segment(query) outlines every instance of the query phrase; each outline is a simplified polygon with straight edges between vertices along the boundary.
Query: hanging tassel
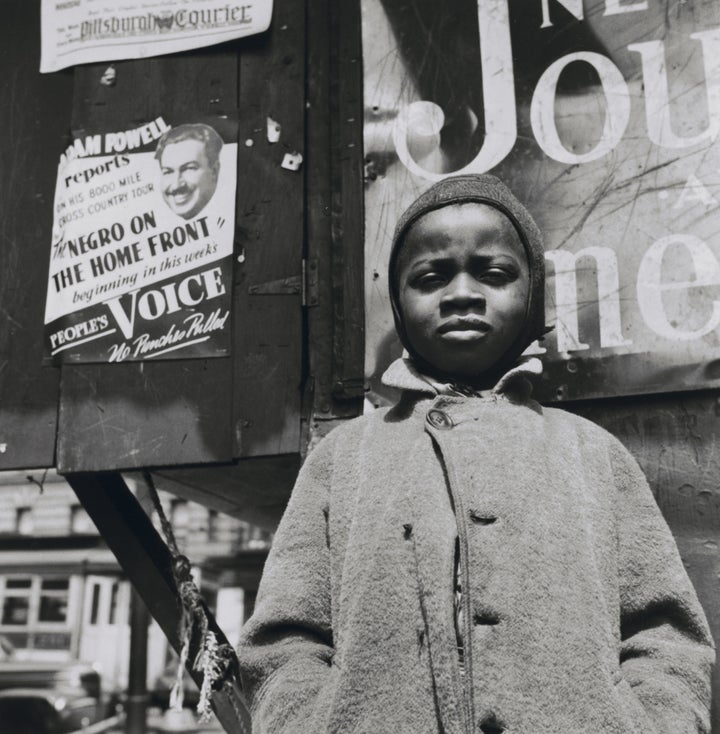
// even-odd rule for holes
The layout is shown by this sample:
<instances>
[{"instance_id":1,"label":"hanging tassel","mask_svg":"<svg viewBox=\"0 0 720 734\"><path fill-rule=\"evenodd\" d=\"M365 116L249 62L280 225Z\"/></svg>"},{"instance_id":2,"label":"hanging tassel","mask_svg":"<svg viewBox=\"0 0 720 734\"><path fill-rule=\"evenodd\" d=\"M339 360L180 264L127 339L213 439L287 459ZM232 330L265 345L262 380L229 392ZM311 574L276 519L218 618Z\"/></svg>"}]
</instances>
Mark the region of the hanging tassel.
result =
<instances>
[{"instance_id":1,"label":"hanging tassel","mask_svg":"<svg viewBox=\"0 0 720 734\"><path fill-rule=\"evenodd\" d=\"M184 693L183 678L186 664L189 653L189 638L183 644L179 658L179 662L174 683L169 695L169 708L174 711L182 711L184 700Z\"/></svg>"},{"instance_id":2,"label":"hanging tassel","mask_svg":"<svg viewBox=\"0 0 720 734\"><path fill-rule=\"evenodd\" d=\"M210 718L212 686L213 682L219 679L223 672L219 651L219 644L214 633L209 631L206 635L203 645L194 662L194 668L203 673L203 680L197 709L202 721L206 721Z\"/></svg>"},{"instance_id":3,"label":"hanging tassel","mask_svg":"<svg viewBox=\"0 0 720 734\"><path fill-rule=\"evenodd\" d=\"M168 547L173 558L172 574L180 597L181 611L178 633L181 645L177 674L170 694L169 703L171 710L182 710L184 698L183 677L189 656L191 641L195 635L199 640L198 651L193 663L193 669L203 674L203 678L197 710L202 722L208 721L212 714L211 700L213 691L224 679L234 657L234 651L229 644L219 644L215 634L208 629L208 622L201 595L192 577L190 560L179 552L171 525L164 513L151 476L148 472L143 472L144 479L154 503Z\"/></svg>"}]
</instances>

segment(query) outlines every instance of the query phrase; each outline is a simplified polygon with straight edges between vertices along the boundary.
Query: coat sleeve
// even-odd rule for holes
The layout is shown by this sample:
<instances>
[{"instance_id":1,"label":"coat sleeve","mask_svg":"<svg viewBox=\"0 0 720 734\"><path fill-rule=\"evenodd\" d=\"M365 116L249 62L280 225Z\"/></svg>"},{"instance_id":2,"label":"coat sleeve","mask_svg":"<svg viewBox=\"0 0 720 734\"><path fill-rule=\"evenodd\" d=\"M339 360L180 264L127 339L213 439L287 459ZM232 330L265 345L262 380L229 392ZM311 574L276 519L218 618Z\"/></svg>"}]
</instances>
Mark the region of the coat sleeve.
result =
<instances>
[{"instance_id":1,"label":"coat sleeve","mask_svg":"<svg viewBox=\"0 0 720 734\"><path fill-rule=\"evenodd\" d=\"M334 650L331 612L329 551L327 537L327 513L332 464L332 434L315 448L303 466L269 553L258 592L255 611L244 627L238 649L242 687L249 700L253 723L253 734L314 734L325 730L327 696L322 695L330 676Z\"/></svg>"},{"instance_id":2,"label":"coat sleeve","mask_svg":"<svg viewBox=\"0 0 720 734\"><path fill-rule=\"evenodd\" d=\"M615 477L618 489L619 556L621 629L620 665L622 677L619 685L628 685L643 709L640 716L651 721L651 727L644 726L641 730L661 734L696 734L710 732L710 678L714 655L713 643L705 616L681 560L673 538L639 466L620 444L614 442L612 448Z\"/></svg>"}]
</instances>

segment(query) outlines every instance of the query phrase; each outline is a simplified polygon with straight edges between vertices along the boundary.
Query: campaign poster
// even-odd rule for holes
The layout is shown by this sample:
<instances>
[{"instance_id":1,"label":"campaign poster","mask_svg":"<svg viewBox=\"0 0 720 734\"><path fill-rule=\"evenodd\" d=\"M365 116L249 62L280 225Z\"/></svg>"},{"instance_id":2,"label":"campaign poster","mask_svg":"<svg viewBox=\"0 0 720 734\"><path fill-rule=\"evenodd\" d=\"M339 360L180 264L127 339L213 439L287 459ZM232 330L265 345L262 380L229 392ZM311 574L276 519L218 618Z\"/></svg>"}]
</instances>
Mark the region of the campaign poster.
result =
<instances>
[{"instance_id":1,"label":"campaign poster","mask_svg":"<svg viewBox=\"0 0 720 734\"><path fill-rule=\"evenodd\" d=\"M720 387L720 3L701 0L448 0L442 3L403 0L362 0L365 107L366 379L372 400L383 401L382 372L402 352L393 330L386 280L388 252L397 215L420 193L436 181L456 173L491 173L505 181L528 207L544 233L547 271L546 312L553 331L529 352L543 357L544 375L535 392L546 401Z\"/></svg>"},{"instance_id":2,"label":"campaign poster","mask_svg":"<svg viewBox=\"0 0 720 734\"><path fill-rule=\"evenodd\" d=\"M229 354L237 147L237 123L224 119L177 121L159 117L141 125L100 132L82 132L60 157L54 200L54 221L45 312L45 361L53 364L220 357Z\"/></svg>"},{"instance_id":3,"label":"campaign poster","mask_svg":"<svg viewBox=\"0 0 720 734\"><path fill-rule=\"evenodd\" d=\"M244 0L238 3L222 0L99 0L41 0L41 73L52 72L76 64L150 57L203 47L263 32L269 28L272 15L272 0Z\"/></svg>"}]
</instances>

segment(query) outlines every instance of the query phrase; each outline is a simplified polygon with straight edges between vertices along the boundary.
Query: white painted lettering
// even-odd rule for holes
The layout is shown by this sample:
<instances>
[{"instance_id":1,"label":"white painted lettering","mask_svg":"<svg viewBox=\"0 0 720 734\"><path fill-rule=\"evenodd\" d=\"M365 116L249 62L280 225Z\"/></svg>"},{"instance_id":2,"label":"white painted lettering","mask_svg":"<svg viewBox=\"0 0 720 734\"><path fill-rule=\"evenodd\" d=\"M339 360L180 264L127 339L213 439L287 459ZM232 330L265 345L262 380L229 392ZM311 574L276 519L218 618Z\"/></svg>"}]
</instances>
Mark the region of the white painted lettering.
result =
<instances>
[{"instance_id":1,"label":"white painted lettering","mask_svg":"<svg viewBox=\"0 0 720 734\"><path fill-rule=\"evenodd\" d=\"M585 163L599 159L612 150L622 138L630 118L630 95L626 84L619 70L607 57L591 52L576 52L565 56L553 63L542 75L534 92L531 104L531 125L538 144L548 156L560 162L570 164ZM578 154L568 150L563 144L558 134L555 119L555 101L558 81L561 74L568 64L579 61L585 62L593 66L598 73L605 97L606 105L606 113L602 135L595 148L586 153Z\"/></svg>"},{"instance_id":2,"label":"white painted lettering","mask_svg":"<svg viewBox=\"0 0 720 734\"><path fill-rule=\"evenodd\" d=\"M628 45L628 50L640 53L642 62L645 97L646 123L650 140L658 146L676 149L689 147L702 143L714 142L720 131L720 28L691 34L690 39L698 40L702 43L709 120L705 130L693 136L681 137L673 131L670 118L670 104L664 46L664 42L654 40Z\"/></svg>"},{"instance_id":3,"label":"white painted lettering","mask_svg":"<svg viewBox=\"0 0 720 734\"><path fill-rule=\"evenodd\" d=\"M673 209L683 209L694 203L698 202L702 204L707 208L717 206L718 202L709 191L695 175L691 174L688 178L677 200L673 205Z\"/></svg>"},{"instance_id":4,"label":"white painted lettering","mask_svg":"<svg viewBox=\"0 0 720 734\"><path fill-rule=\"evenodd\" d=\"M578 20L583 20L584 17L583 12L582 0L557 0L560 5L561 5ZM542 16L542 23L540 27L543 28L551 27L553 25L550 19L549 8L549 0L541 0Z\"/></svg>"},{"instance_id":5,"label":"white painted lettering","mask_svg":"<svg viewBox=\"0 0 720 734\"><path fill-rule=\"evenodd\" d=\"M550 250L545 253L546 260L553 262L555 273L557 323L557 348L559 352L579 351L588 349L589 345L580 341L578 317L577 262L581 257L592 257L596 262L600 340L600 348L628 346L632 342L622 336L619 290L619 273L616 253L609 247L590 246L575 253L564 250Z\"/></svg>"},{"instance_id":6,"label":"white painted lettering","mask_svg":"<svg viewBox=\"0 0 720 734\"><path fill-rule=\"evenodd\" d=\"M646 0L642 0L638 2L620 2L620 0L606 0L605 5L605 16L633 12L648 10L648 4Z\"/></svg>"},{"instance_id":7,"label":"white painted lettering","mask_svg":"<svg viewBox=\"0 0 720 734\"><path fill-rule=\"evenodd\" d=\"M720 265L716 257L704 241L692 234L673 234L659 239L647 250L640 264L637 277L637 297L639 308L646 323L656 334L673 341L688 341L701 338L717 328L720 323L720 300L712 300L712 311L703 325L695 329L684 329L668 320L662 293L686 290L693 288L720 285ZM664 256L668 248L673 245L680 245L685 247L690 255L696 275L695 280L666 283L662 283L662 269Z\"/></svg>"},{"instance_id":8,"label":"white painted lettering","mask_svg":"<svg viewBox=\"0 0 720 734\"><path fill-rule=\"evenodd\" d=\"M444 173L435 173L427 170L418 164L410 154L408 146L408 135L412 104L405 107L398 115L393 131L393 140L398 156L404 165L414 174L429 181L438 181L451 174L483 173L500 163L512 149L517 137L517 132L513 61L507 0L477 0L483 96L485 100L493 100L485 106L485 138L481 149L473 161L457 171Z\"/></svg>"}]
</instances>

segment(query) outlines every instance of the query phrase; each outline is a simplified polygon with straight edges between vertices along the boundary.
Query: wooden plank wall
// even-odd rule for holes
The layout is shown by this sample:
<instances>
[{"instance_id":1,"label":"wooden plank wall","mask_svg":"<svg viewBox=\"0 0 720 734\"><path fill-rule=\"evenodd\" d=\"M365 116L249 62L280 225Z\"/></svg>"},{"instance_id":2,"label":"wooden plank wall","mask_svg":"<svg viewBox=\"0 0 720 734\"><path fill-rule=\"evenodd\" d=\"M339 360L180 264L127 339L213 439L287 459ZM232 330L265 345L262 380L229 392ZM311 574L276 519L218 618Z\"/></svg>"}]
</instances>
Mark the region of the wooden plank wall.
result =
<instances>
[{"instance_id":1,"label":"wooden plank wall","mask_svg":"<svg viewBox=\"0 0 720 734\"><path fill-rule=\"evenodd\" d=\"M39 7L16 0L1 5L3 130L1 202L3 217L3 245L0 251L0 305L7 328L0 329L0 468L56 465L61 472L225 462L248 456L299 454L303 375L301 287L303 240L304 171L289 171L280 167L285 152L304 152L305 6L285 0L276 1L271 31L259 36L195 52L116 64L116 85L104 86L99 81L108 64L94 64L48 75L39 75ZM43 308L48 266L54 181L58 157L68 143L70 129L113 128L120 123L141 123L163 114L176 119L195 114L239 115L241 137L238 182L233 341L233 357L208 360L181 360L163 363L65 366L61 369L41 367ZM282 124L281 142L269 144L266 133L268 116ZM294 278L294 289L268 294L264 284ZM252 295L249 288L259 285L263 295Z\"/></svg>"},{"instance_id":2,"label":"wooden plank wall","mask_svg":"<svg viewBox=\"0 0 720 734\"><path fill-rule=\"evenodd\" d=\"M43 76L39 75L39 3L17 1L0 3L0 172L0 356L0 469L52 466L54 458L59 372L55 369L42 367L42 328L48 268L53 196L58 156L69 141L72 71Z\"/></svg>"},{"instance_id":3,"label":"wooden plank wall","mask_svg":"<svg viewBox=\"0 0 720 734\"><path fill-rule=\"evenodd\" d=\"M273 356L293 358L292 348L280 345L268 349L262 324L284 322L291 313L294 294L290 282L293 270L268 258L262 244L261 227L267 227L295 253L298 235L285 215L275 216L270 203L279 201L295 217L297 176L304 178L304 248L307 284L303 329L302 405L298 405L299 391L286 393L286 410L292 414L300 409L300 454L269 454L284 447L271 437L288 435L274 429L283 418L282 411L268 411L262 420L246 417L240 404L235 438L246 458L232 467L164 469L154 474L159 487L274 531L284 509L305 450L338 423L362 410L363 347L363 266L362 87L359 6L356 2L339 5L326 0L307 0L305 28L305 126L303 143L299 129L286 124L302 95L299 55L290 51L302 42L300 18L277 19L278 39L254 41L245 49L241 69L241 95L259 101L241 115L239 173L245 193L238 195L239 207L248 198L260 201L256 207L238 210L247 226L237 235L250 272L266 267L264 279L236 282L237 316L250 310L256 317L242 321L247 327L243 341L253 347L236 373L236 396L248 401L271 376ZM264 140L267 115L281 124L284 147L268 147ZM277 166L286 150L303 152L302 170L291 174ZM287 74L293 91L281 97L270 82ZM268 155L257 159L257 146L265 146ZM268 182L258 189L258 177Z\"/></svg>"},{"instance_id":4,"label":"wooden plank wall","mask_svg":"<svg viewBox=\"0 0 720 734\"><path fill-rule=\"evenodd\" d=\"M190 119L195 114L238 115L240 121L233 310L232 358L169 361L161 363L63 366L61 380L57 464L61 472L228 462L241 457L299 453L302 375L302 327L300 277L302 270L304 174L280 168L285 152L304 151L304 8L286 0L276 1L271 30L259 36L195 52L116 64L116 86L102 86L100 79L107 63L76 68L72 127L113 129L118 120L143 122L164 114L170 119ZM280 143L267 142L267 118L277 120L283 127ZM275 292L272 283L295 278L296 288ZM261 295L251 293L252 286L260 286Z\"/></svg>"},{"instance_id":5,"label":"wooden plank wall","mask_svg":"<svg viewBox=\"0 0 720 734\"><path fill-rule=\"evenodd\" d=\"M127 363L108 365L67 365L62 367L57 450L57 465L60 472L91 471L172 463L228 460L232 458L231 405L227 397L232 391L232 363L228 358L201 360L176 360L153 363ZM85 65L75 68L72 123L74 131L124 129L164 115L169 119L181 119L198 114L237 114L237 55L228 49L117 63L116 85L108 87L99 82L108 64Z\"/></svg>"},{"instance_id":6,"label":"wooden plank wall","mask_svg":"<svg viewBox=\"0 0 720 734\"><path fill-rule=\"evenodd\" d=\"M305 3L282 0L274 5L272 32L247 40L241 52L239 82L240 116L237 213L238 235L236 246L245 263L239 269L234 292L234 318L237 325L234 378L234 453L241 457L299 452L300 448L300 415L302 391L302 290L301 283L304 236L304 161L297 172L281 167L286 154L305 156ZM279 143L268 143L267 129L275 122L281 127Z\"/></svg>"},{"instance_id":7,"label":"wooden plank wall","mask_svg":"<svg viewBox=\"0 0 720 734\"><path fill-rule=\"evenodd\" d=\"M341 7L324 0L276 0L271 30L259 36L185 54L117 63L114 87L99 83L108 63L93 64L47 75L39 75L39 13L36 5L13 0L0 5L4 98L14 103L2 105L4 128L14 133L1 147L5 176L0 189L6 246L0 248L0 308L9 328L0 331L0 469L57 466L62 473L163 466L168 488L232 514L253 513L259 483L269 488L257 501L263 523L271 526L282 511L306 444L340 419L358 414L362 399L363 316L361 51L358 3ZM233 305L233 356L227 359L183 360L161 363L41 367L43 314L57 159L70 141L70 132L142 123L159 115L182 117L197 114L237 115L239 122L238 186ZM300 153L304 160L298 172L280 167L285 153ZM280 142L270 143L266 137L269 119L281 125ZM302 285L303 255L310 287L304 295ZM204 473L194 467L217 467Z\"/></svg>"},{"instance_id":8,"label":"wooden plank wall","mask_svg":"<svg viewBox=\"0 0 720 734\"><path fill-rule=\"evenodd\" d=\"M307 28L307 139L308 159L306 201L306 229L309 290L307 300L308 383L309 423L303 439L303 449L314 443L340 422L361 413L364 394L364 206L361 34L359 2L336 3L331 0L309 0Z\"/></svg>"},{"instance_id":9,"label":"wooden plank wall","mask_svg":"<svg viewBox=\"0 0 720 734\"><path fill-rule=\"evenodd\" d=\"M332 395L341 402L364 397L364 201L362 142L363 128L363 83L360 2L335 3L331 2L329 9L330 31L333 42L330 49L330 98L333 106L332 113L330 170L332 190L331 219L331 237L336 255L332 262L332 284L336 321L333 336L333 376Z\"/></svg>"}]
</instances>

